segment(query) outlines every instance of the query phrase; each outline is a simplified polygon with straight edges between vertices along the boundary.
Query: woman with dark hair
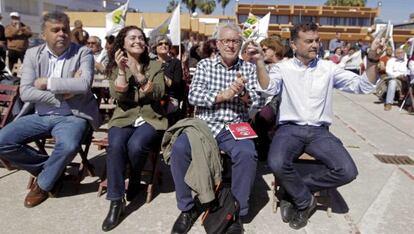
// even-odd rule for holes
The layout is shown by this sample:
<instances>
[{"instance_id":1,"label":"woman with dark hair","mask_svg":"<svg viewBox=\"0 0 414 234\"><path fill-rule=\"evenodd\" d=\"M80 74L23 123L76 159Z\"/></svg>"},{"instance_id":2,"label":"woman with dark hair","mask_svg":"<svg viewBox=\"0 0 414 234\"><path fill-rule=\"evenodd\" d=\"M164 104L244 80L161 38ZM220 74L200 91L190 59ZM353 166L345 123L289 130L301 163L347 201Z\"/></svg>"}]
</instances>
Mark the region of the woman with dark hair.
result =
<instances>
[{"instance_id":1,"label":"woman with dark hair","mask_svg":"<svg viewBox=\"0 0 414 234\"><path fill-rule=\"evenodd\" d=\"M157 55L156 60L162 63L166 88L165 107L168 117L169 126L171 126L181 118L181 112L179 108L179 104L183 99L185 84L183 78L183 73L180 60L173 57L171 57L169 53L172 45L171 40L165 35L160 35L156 37L152 46L152 52Z\"/></svg>"},{"instance_id":2,"label":"woman with dark hair","mask_svg":"<svg viewBox=\"0 0 414 234\"><path fill-rule=\"evenodd\" d=\"M209 39L203 44L202 51L202 57L205 58L215 58L218 54L218 49L216 43L216 39Z\"/></svg>"},{"instance_id":3,"label":"woman with dark hair","mask_svg":"<svg viewBox=\"0 0 414 234\"><path fill-rule=\"evenodd\" d=\"M110 202L110 209L102 225L102 231L108 231L119 225L125 206L124 194L125 190L124 175L127 163L131 165L130 170L127 200L132 200L137 194L139 190L141 171L145 164L149 152L159 144L164 130L167 128L167 120L163 109L159 103L165 92L164 79L160 61L150 61L147 45L147 39L142 29L135 26L127 26L121 30L115 39L113 51L109 54L109 62L107 68L107 75L110 81L110 94L116 101L117 106L109 123L107 157L106 161L107 175L107 198Z\"/></svg>"}]
</instances>

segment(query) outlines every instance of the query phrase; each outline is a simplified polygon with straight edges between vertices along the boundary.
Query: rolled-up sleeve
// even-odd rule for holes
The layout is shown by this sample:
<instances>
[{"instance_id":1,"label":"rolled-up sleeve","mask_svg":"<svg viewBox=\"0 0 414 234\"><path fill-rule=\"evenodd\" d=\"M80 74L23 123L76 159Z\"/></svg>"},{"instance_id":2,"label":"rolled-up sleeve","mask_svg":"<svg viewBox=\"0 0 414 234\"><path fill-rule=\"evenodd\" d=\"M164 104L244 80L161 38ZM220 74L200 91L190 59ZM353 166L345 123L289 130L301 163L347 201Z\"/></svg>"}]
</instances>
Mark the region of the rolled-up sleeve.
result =
<instances>
[{"instance_id":1,"label":"rolled-up sleeve","mask_svg":"<svg viewBox=\"0 0 414 234\"><path fill-rule=\"evenodd\" d=\"M358 75L350 71L347 71L337 66L336 66L332 69L334 69L333 77L334 83L334 88L339 89L339 90L351 93L360 94L367 94L371 93L375 90L376 86L376 85L371 83L368 78L365 72L361 75Z\"/></svg>"},{"instance_id":2,"label":"rolled-up sleeve","mask_svg":"<svg viewBox=\"0 0 414 234\"><path fill-rule=\"evenodd\" d=\"M269 78L270 79L269 82L268 87L265 89L264 89L259 85L261 84L257 84L257 90L269 96L273 96L278 94L280 92L282 85L282 81L283 83L280 67L276 65L271 67L268 72Z\"/></svg>"}]
</instances>

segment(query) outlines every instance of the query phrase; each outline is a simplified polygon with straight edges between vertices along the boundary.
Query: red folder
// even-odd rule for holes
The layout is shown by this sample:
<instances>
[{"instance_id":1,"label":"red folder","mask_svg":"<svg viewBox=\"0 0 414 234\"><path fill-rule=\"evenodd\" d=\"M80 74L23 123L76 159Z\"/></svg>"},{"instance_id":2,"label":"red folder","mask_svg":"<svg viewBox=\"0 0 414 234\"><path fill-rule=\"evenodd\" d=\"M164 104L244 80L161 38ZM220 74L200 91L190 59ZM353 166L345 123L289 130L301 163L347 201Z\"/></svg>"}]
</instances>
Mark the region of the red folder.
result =
<instances>
[{"instance_id":1,"label":"red folder","mask_svg":"<svg viewBox=\"0 0 414 234\"><path fill-rule=\"evenodd\" d=\"M248 122L241 122L239 123L228 124L227 127L235 139L238 140L244 139L257 138L258 136Z\"/></svg>"}]
</instances>

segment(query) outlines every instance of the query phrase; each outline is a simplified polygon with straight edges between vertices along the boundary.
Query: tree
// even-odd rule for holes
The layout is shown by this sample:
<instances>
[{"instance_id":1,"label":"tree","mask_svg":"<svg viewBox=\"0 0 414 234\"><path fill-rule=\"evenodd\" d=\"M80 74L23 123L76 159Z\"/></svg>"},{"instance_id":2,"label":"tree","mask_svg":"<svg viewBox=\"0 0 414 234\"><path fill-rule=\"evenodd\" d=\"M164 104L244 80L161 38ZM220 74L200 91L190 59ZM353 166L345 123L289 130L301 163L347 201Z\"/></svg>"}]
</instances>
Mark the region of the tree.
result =
<instances>
[{"instance_id":1,"label":"tree","mask_svg":"<svg viewBox=\"0 0 414 234\"><path fill-rule=\"evenodd\" d=\"M170 0L166 9L166 12L171 13L175 10L174 9L178 6L178 1L172 0Z\"/></svg>"},{"instance_id":2,"label":"tree","mask_svg":"<svg viewBox=\"0 0 414 234\"><path fill-rule=\"evenodd\" d=\"M214 10L216 6L216 4L214 0L208 0L206 1L200 1L197 6L204 14L211 14Z\"/></svg>"},{"instance_id":3,"label":"tree","mask_svg":"<svg viewBox=\"0 0 414 234\"><path fill-rule=\"evenodd\" d=\"M222 14L225 15L225 9L228 4L230 1L231 0L217 0L217 2L221 5L222 9Z\"/></svg>"},{"instance_id":4,"label":"tree","mask_svg":"<svg viewBox=\"0 0 414 234\"><path fill-rule=\"evenodd\" d=\"M365 6L367 1L365 0L327 0L325 3L325 5L332 6L350 6L363 7Z\"/></svg>"},{"instance_id":5,"label":"tree","mask_svg":"<svg viewBox=\"0 0 414 234\"><path fill-rule=\"evenodd\" d=\"M186 5L186 7L189 11L190 15L191 14L195 11L197 7L197 3L200 1L196 0L182 0L182 3Z\"/></svg>"}]
</instances>

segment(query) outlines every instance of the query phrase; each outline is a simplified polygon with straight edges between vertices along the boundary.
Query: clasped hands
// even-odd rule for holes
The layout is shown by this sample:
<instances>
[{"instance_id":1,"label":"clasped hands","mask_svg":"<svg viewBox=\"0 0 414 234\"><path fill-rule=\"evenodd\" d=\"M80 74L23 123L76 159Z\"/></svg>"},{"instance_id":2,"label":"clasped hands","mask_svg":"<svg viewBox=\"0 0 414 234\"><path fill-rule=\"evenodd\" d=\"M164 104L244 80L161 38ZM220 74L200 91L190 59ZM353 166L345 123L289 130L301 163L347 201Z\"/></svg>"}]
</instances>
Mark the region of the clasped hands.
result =
<instances>
[{"instance_id":1,"label":"clasped hands","mask_svg":"<svg viewBox=\"0 0 414 234\"><path fill-rule=\"evenodd\" d=\"M238 71L236 80L226 89L224 91L223 90L221 94L225 100L229 100L242 93L245 89L245 85L247 82L247 81Z\"/></svg>"}]
</instances>

